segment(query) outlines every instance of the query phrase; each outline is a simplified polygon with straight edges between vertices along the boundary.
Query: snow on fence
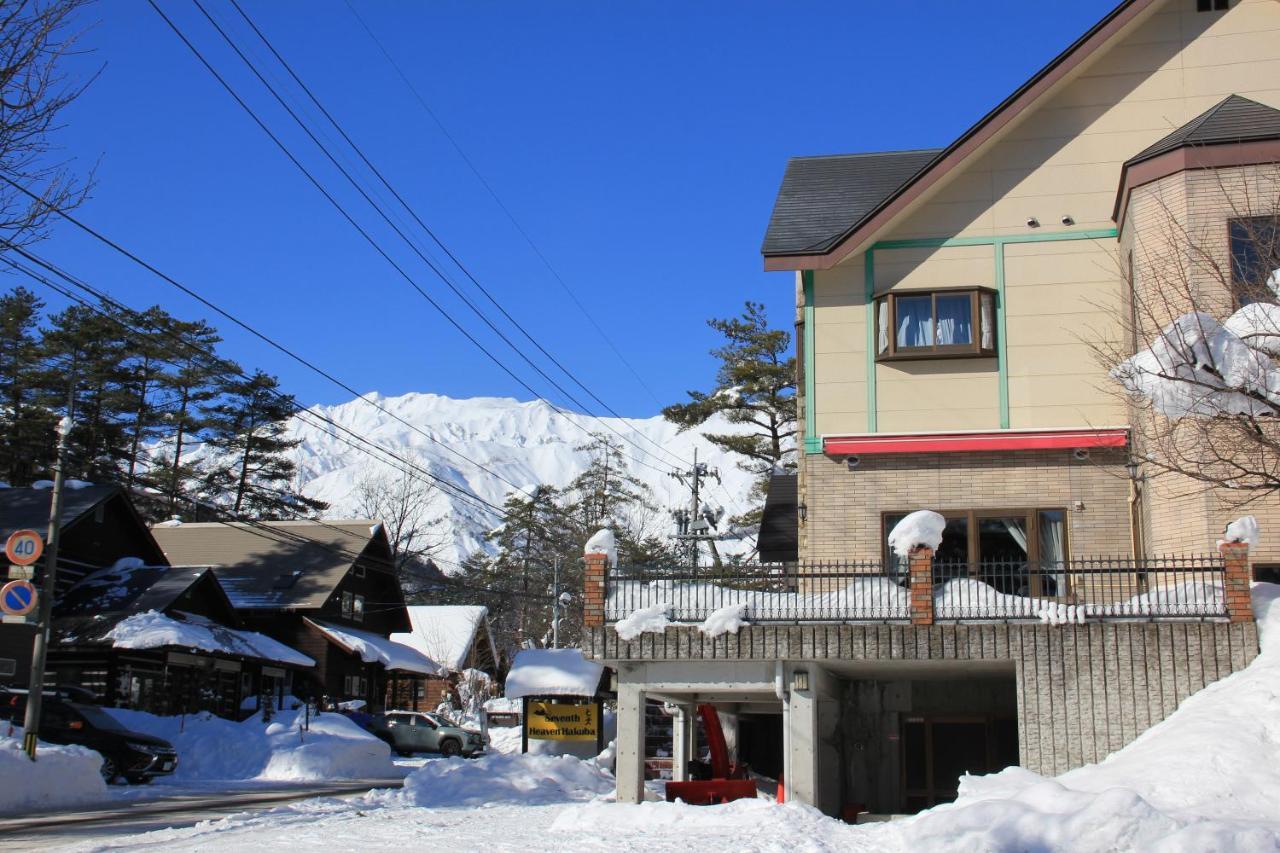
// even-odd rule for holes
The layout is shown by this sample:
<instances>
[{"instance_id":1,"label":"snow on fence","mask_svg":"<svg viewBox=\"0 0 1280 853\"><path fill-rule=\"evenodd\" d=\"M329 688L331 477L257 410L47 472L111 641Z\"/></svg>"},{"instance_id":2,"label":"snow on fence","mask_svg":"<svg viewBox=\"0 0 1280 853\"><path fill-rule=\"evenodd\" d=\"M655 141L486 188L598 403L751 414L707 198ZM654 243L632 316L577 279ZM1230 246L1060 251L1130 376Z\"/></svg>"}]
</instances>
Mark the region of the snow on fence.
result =
<instances>
[{"instance_id":1,"label":"snow on fence","mask_svg":"<svg viewBox=\"0 0 1280 853\"><path fill-rule=\"evenodd\" d=\"M933 617L940 620L1034 620L1056 624L1102 619L1211 618L1227 615L1223 586L1224 566L1220 555L1197 557L1163 557L1137 560L1101 558L1076 559L1066 563L1036 564L1025 561L984 561L976 564L933 562ZM605 620L614 624L645 608L661 608L671 623L697 623L729 605L744 605L746 623L858 621L894 621L911 619L908 577L904 560L890 565L887 571L879 561L800 564L748 564L698 568L625 567L610 570L606 575Z\"/></svg>"}]
</instances>

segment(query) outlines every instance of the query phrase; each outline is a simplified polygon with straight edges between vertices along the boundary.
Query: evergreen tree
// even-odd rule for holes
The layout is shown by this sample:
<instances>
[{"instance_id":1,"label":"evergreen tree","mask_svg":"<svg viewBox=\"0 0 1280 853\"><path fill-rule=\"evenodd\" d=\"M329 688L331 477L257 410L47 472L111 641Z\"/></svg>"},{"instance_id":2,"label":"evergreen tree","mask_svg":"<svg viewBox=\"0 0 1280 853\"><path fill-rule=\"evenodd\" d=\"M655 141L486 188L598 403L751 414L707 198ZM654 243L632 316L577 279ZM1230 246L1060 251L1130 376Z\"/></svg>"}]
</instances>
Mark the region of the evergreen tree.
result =
<instances>
[{"instance_id":1,"label":"evergreen tree","mask_svg":"<svg viewBox=\"0 0 1280 853\"><path fill-rule=\"evenodd\" d=\"M740 318L710 320L707 324L724 336L725 344L710 351L720 362L714 387L710 392L689 391L690 402L664 407L662 415L683 430L699 426L718 413L730 422L750 426L748 432L704 435L707 441L742 458L738 466L759 476L753 494L757 500L763 497L769 476L776 468L795 469L794 444L796 433L796 361L791 354L791 336L787 331L768 328L764 305L748 301ZM734 521L741 523L758 522L761 510L757 509Z\"/></svg>"},{"instance_id":2,"label":"evergreen tree","mask_svg":"<svg viewBox=\"0 0 1280 853\"><path fill-rule=\"evenodd\" d=\"M165 409L167 401L161 398L167 376L172 368L170 361L179 345L168 334L175 320L157 305L140 313L131 313L127 326L137 331L128 335L128 358L125 363L125 376L122 389L128 404L125 426L128 437L128 447L122 463L123 480L127 488L132 488L150 467L144 456L147 445L168 432Z\"/></svg>"},{"instance_id":3,"label":"evergreen tree","mask_svg":"<svg viewBox=\"0 0 1280 853\"><path fill-rule=\"evenodd\" d=\"M208 445L221 456L206 476L206 482L214 494L224 497L234 514L270 519L287 518L323 510L328 505L304 497L291 488L297 467L285 455L301 442L286 438L287 422L295 410L292 397L278 392L278 379L259 371L247 380L235 380L228 383L219 402L208 408Z\"/></svg>"},{"instance_id":4,"label":"evergreen tree","mask_svg":"<svg viewBox=\"0 0 1280 853\"><path fill-rule=\"evenodd\" d=\"M566 491L566 510L574 523L571 535L582 544L601 527L608 527L614 531L621 557L629 563L659 563L676 561L676 553L662 533L665 519L648 485L630 473L620 443L600 434L593 434L591 441L574 449L590 451L591 460L586 470L573 480Z\"/></svg>"},{"instance_id":5,"label":"evergreen tree","mask_svg":"<svg viewBox=\"0 0 1280 853\"><path fill-rule=\"evenodd\" d=\"M29 289L18 287L0 298L0 478L14 486L26 485L47 472L53 462L55 417L40 404L42 355L39 324L43 302Z\"/></svg>"},{"instance_id":6,"label":"evergreen tree","mask_svg":"<svg viewBox=\"0 0 1280 853\"><path fill-rule=\"evenodd\" d=\"M559 558L562 584L572 588L580 587L582 566L575 558L581 554L580 542L575 554L576 532L566 527L566 515L557 502L559 491L543 486L535 489L530 496L512 495L503 503L507 521L489 537L499 550L491 571L496 588L511 595L514 607L514 636L517 647L526 640L539 640L546 632L550 623L551 590L555 563ZM576 587L573 580L575 573L578 580Z\"/></svg>"},{"instance_id":7,"label":"evergreen tree","mask_svg":"<svg viewBox=\"0 0 1280 853\"><path fill-rule=\"evenodd\" d=\"M75 384L73 428L68 437L67 473L71 476L97 482L114 482L127 457L130 443L126 426L131 405L126 386L129 376L126 364L133 341L122 332L120 325L101 312L82 305L73 305L50 318L50 325L43 338L45 407L62 413L70 385Z\"/></svg>"},{"instance_id":8,"label":"evergreen tree","mask_svg":"<svg viewBox=\"0 0 1280 853\"><path fill-rule=\"evenodd\" d=\"M156 461L158 487L164 492L169 514L176 512L188 483L203 481L205 473L198 461L189 461L187 454L208 424L205 409L218 395L222 375L240 373L240 368L233 363L218 358L213 352L222 339L207 322L171 320L171 333L180 336L189 346L177 346L172 359L175 368L160 377L162 387L169 399L165 420L168 427L166 450Z\"/></svg>"}]
</instances>

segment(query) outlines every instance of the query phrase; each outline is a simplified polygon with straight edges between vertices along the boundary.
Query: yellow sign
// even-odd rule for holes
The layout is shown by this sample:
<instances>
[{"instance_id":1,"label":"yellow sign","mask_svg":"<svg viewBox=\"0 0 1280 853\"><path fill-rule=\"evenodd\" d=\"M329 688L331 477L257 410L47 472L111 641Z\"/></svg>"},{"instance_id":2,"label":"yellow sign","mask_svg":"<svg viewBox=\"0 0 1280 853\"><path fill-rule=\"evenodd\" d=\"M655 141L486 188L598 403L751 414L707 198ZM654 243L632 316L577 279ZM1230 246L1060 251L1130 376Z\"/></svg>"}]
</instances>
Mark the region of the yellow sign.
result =
<instances>
[{"instance_id":1,"label":"yellow sign","mask_svg":"<svg viewBox=\"0 0 1280 853\"><path fill-rule=\"evenodd\" d=\"M599 728L598 709L596 704L576 704L530 701L528 705L528 715L525 721L528 738L547 740L597 740Z\"/></svg>"}]
</instances>

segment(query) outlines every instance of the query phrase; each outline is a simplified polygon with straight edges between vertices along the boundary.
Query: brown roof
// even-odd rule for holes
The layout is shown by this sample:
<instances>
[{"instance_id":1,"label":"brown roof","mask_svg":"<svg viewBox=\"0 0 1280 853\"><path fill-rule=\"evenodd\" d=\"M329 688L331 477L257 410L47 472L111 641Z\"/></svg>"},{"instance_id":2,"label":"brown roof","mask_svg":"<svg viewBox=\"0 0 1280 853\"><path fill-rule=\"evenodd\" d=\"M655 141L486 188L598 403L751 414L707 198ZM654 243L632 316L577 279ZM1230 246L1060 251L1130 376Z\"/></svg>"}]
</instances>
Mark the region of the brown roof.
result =
<instances>
[{"instance_id":1,"label":"brown roof","mask_svg":"<svg viewBox=\"0 0 1280 853\"><path fill-rule=\"evenodd\" d=\"M378 539L385 549L385 537L376 521L364 520L327 521L285 521L242 523L195 523L153 527L152 532L172 564L211 566L235 607L239 609L305 609L322 607L354 562ZM369 559L386 558L383 548L375 548Z\"/></svg>"}]
</instances>

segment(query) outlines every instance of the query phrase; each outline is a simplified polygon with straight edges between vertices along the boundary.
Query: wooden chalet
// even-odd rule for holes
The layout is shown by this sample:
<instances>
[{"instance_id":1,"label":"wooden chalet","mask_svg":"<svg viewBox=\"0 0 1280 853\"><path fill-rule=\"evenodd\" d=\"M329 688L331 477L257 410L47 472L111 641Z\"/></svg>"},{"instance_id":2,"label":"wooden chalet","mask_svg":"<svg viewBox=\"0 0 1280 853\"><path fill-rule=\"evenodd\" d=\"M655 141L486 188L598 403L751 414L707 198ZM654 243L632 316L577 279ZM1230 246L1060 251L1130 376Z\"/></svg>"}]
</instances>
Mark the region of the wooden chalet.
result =
<instances>
[{"instance_id":1,"label":"wooden chalet","mask_svg":"<svg viewBox=\"0 0 1280 853\"><path fill-rule=\"evenodd\" d=\"M300 698L333 702L363 700L372 711L384 708L388 689L403 682L415 690L427 676L441 674L441 668L424 654L388 639L391 633L409 631L410 624L386 534L374 520L172 524L157 525L152 532L172 564L212 567L236 613L248 629L266 635L311 657L317 665L304 674L284 671L285 691Z\"/></svg>"}]
</instances>

